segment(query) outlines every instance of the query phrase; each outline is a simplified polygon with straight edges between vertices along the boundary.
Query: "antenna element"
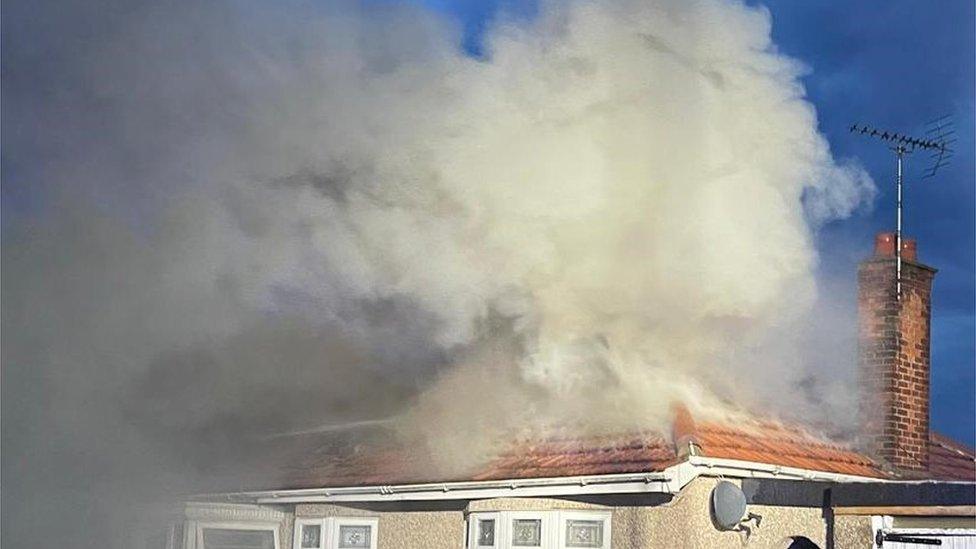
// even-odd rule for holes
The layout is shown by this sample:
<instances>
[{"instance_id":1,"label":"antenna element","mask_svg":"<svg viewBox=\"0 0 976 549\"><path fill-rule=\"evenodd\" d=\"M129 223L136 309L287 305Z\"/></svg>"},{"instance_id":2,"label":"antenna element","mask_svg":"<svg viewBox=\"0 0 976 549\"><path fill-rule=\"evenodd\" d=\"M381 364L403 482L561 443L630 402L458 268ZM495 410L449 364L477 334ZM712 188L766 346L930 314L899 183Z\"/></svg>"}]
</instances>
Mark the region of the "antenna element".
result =
<instances>
[{"instance_id":1,"label":"antenna element","mask_svg":"<svg viewBox=\"0 0 976 549\"><path fill-rule=\"evenodd\" d=\"M901 284L902 278L902 207L903 161L905 156L919 150L930 150L932 163L925 171L923 179L933 177L939 169L947 164L954 151L949 147L956 139L951 137L954 132L949 114L928 122L925 139L883 130L865 125L852 124L849 128L850 132L876 138L890 144L889 148L896 154L896 240L895 244L896 262L896 296L900 301L902 292Z\"/></svg>"}]
</instances>

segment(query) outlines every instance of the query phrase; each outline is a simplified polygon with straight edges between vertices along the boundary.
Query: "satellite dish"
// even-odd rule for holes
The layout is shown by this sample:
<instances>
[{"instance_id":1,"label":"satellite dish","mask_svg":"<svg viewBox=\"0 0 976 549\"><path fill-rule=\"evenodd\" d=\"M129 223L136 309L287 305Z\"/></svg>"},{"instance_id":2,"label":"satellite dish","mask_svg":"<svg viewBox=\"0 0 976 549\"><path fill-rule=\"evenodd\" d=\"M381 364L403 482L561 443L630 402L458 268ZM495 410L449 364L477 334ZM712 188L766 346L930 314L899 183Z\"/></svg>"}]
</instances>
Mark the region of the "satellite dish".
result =
<instances>
[{"instance_id":1,"label":"satellite dish","mask_svg":"<svg viewBox=\"0 0 976 549\"><path fill-rule=\"evenodd\" d=\"M713 519L718 526L726 531L732 529L742 521L746 513L747 503L745 494L738 486L728 481L721 481L714 488L711 495L711 503Z\"/></svg>"}]
</instances>

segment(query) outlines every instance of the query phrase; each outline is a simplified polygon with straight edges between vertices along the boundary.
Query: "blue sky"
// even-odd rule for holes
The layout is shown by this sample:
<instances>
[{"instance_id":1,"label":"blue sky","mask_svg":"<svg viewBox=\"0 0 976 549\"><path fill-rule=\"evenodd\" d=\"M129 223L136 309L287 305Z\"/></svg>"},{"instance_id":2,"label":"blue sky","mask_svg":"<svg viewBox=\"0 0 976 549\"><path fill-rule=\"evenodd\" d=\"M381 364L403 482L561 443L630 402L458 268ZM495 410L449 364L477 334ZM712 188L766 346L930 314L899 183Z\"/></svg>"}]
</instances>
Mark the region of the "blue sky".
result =
<instances>
[{"instance_id":1,"label":"blue sky","mask_svg":"<svg viewBox=\"0 0 976 549\"><path fill-rule=\"evenodd\" d=\"M894 227L893 155L883 146L847 134L847 126L855 120L905 132L923 132L925 122L942 114L952 114L958 135L957 154L947 168L932 179L919 180L926 157L910 158L905 193L905 232L918 239L920 260L939 269L933 292L932 359L932 420L934 429L974 445L976 328L974 320L974 249L974 144L974 2L963 1L931 3L912 1L874 2L782 2L767 4L773 16L773 38L782 51L804 61L811 69L805 81L810 99L818 109L821 128L838 156L857 156L874 176L880 191L873 212L827 226L819 238L824 271L852 272L858 257L846 248L832 249L834 242L864 242L863 249L852 251L863 256L869 252L872 233Z\"/></svg>"},{"instance_id":2,"label":"blue sky","mask_svg":"<svg viewBox=\"0 0 976 549\"><path fill-rule=\"evenodd\" d=\"M933 3L910 0L851 2L812 0L800 2L785 0L749 3L766 7L772 15L774 42L781 51L805 63L810 70L804 80L810 100L817 109L821 131L827 136L836 157L858 157L875 179L880 190L873 209L824 227L818 236L822 274L828 277L854 276L857 262L870 254L875 232L894 229L893 155L882 145L848 133L848 126L855 121L907 133L924 133L926 122L945 113L952 115L957 133L956 154L951 164L934 178L919 180L928 159L922 155L908 160L905 196L905 232L918 239L920 260L939 269L934 288L932 335L932 428L974 446L976 442L976 407L974 403L976 340L976 290L973 283L976 276L976 193L974 187L974 23L976 4L967 0L956 0ZM482 35L499 13L531 18L535 12L533 3L502 0L426 0L421 3L451 14L459 20L465 31L465 48L480 56Z\"/></svg>"}]
</instances>

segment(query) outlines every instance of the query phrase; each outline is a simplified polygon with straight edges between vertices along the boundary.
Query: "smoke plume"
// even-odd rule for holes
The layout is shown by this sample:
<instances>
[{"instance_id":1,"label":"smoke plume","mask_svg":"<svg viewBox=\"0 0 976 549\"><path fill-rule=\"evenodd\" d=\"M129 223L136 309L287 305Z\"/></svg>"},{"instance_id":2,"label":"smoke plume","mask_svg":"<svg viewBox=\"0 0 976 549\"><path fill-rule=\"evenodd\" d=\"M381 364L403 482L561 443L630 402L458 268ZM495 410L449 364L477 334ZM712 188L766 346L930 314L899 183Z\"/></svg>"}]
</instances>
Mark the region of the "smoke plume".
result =
<instances>
[{"instance_id":1,"label":"smoke plume","mask_svg":"<svg viewBox=\"0 0 976 549\"><path fill-rule=\"evenodd\" d=\"M400 434L431 446L443 469L464 470L512 433L570 426L582 430L664 429L675 400L706 416L751 411L810 418L824 409L848 357L842 352L806 352L826 334L828 303L817 297L815 229L870 202L874 184L858 165L833 159L800 81L805 67L776 51L768 12L733 0L544 3L531 19L501 16L486 35L484 56L467 55L451 21L410 5L209 4L5 4L3 136L4 201L3 298L4 541L14 545L123 546L117 511L128 502L199 487L227 473L249 437L334 423L392 417Z\"/></svg>"}]
</instances>

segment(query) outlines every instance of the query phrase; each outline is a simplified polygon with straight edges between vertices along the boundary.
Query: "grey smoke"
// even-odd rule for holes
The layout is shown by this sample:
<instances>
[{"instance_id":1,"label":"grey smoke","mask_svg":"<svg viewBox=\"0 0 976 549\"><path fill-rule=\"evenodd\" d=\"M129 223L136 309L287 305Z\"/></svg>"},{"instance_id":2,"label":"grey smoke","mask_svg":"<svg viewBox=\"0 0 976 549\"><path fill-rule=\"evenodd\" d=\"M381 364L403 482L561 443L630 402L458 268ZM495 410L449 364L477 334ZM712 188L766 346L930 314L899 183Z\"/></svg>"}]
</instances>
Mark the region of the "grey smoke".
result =
<instances>
[{"instance_id":1,"label":"grey smoke","mask_svg":"<svg viewBox=\"0 0 976 549\"><path fill-rule=\"evenodd\" d=\"M4 233L3 238L3 541L13 546L128 546L125 511L236 481L243 457L270 434L391 417L405 438L430 444L443 470L470 469L511 432L567 425L599 430L664 427L672 401L681 399L703 415L739 414L743 408L810 417L843 376L846 353L805 352L834 323L829 301L817 300L813 233L821 223L849 215L872 198L873 185L860 166L833 158L799 82L803 67L774 50L766 11L727 1L546 4L533 22L506 22L490 33L486 60L464 56L453 24L417 7L346 3L331 5L4 3L3 102Z\"/></svg>"}]
</instances>

